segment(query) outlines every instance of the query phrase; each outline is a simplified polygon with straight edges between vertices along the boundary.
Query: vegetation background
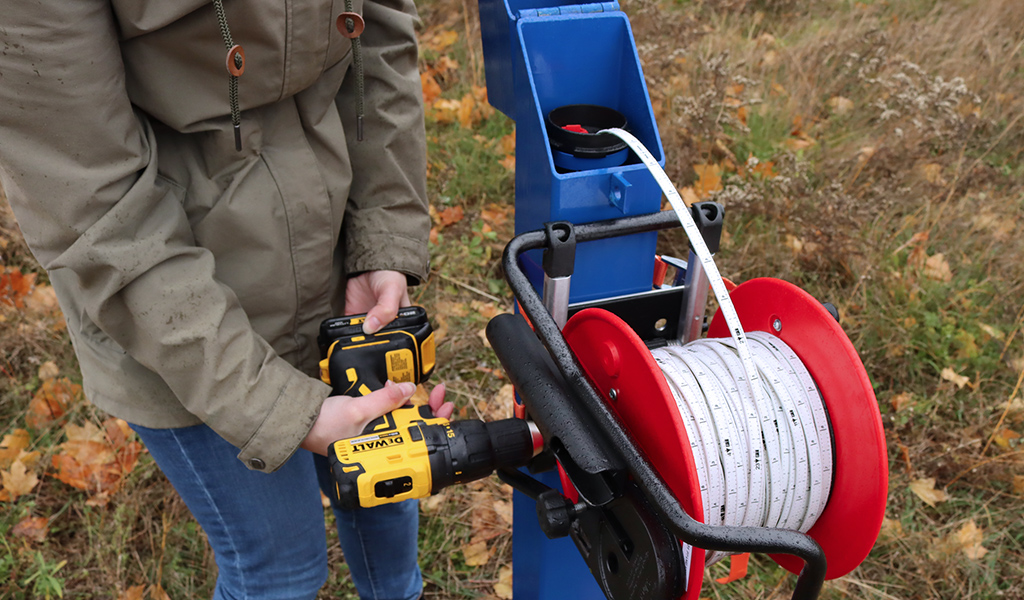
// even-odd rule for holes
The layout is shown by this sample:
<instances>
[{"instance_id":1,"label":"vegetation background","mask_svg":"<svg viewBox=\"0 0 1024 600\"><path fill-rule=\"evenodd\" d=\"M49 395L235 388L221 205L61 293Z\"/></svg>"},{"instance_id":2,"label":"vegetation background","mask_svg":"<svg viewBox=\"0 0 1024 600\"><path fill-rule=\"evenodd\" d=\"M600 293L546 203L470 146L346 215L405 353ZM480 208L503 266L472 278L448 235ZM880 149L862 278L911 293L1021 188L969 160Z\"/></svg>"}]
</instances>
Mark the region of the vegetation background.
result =
<instances>
[{"instance_id":1,"label":"vegetation background","mask_svg":"<svg viewBox=\"0 0 1024 600\"><path fill-rule=\"evenodd\" d=\"M621 0L630 17L664 144L668 172L688 199L713 199L725 204L727 231L718 258L722 271L735 282L759 276L782 277L835 304L874 384L886 431L891 476L886 521L875 549L859 569L826 585L823 598L1024 598L1024 402L1019 391L1024 373L1024 249L1021 151L1024 147L1024 3L1014 0ZM202 532L130 431L92 408L82 396L77 367L48 281L25 246L5 200L0 206L0 598L89 598L148 599L210 597L216 568ZM467 0L422 0L421 71L428 114L433 267L430 282L414 291L415 301L429 307L440 340L437 381L446 381L462 417L502 418L508 414L512 390L481 334L488 319L512 305L498 262L504 243L512 236L514 124L486 104L476 4ZM511 508L509 489L491 478L423 501L422 556L428 599L510 598ZM788 598L794 578L763 557L753 557L750 577L727 585L705 583L704 598ZM321 597L355 597L327 514L333 574ZM685 255L685 240L666 234L661 241L665 254Z\"/></svg>"}]
</instances>

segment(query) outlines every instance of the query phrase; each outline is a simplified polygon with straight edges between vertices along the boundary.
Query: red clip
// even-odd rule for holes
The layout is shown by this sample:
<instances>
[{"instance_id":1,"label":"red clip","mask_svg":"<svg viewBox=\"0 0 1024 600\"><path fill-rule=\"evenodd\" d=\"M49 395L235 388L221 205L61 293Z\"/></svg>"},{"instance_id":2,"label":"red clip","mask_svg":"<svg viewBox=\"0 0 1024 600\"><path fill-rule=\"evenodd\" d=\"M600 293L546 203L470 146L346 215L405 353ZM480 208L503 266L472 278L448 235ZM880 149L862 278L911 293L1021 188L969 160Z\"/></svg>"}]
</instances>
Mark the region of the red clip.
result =
<instances>
[{"instance_id":1,"label":"red clip","mask_svg":"<svg viewBox=\"0 0 1024 600\"><path fill-rule=\"evenodd\" d=\"M360 36L365 27L364 20L360 14L353 12L343 12L338 17L336 23L336 27L343 36L350 39L354 39Z\"/></svg>"},{"instance_id":2,"label":"red clip","mask_svg":"<svg viewBox=\"0 0 1024 600\"><path fill-rule=\"evenodd\" d=\"M582 133L586 134L590 132L585 129L585 128L578 124L571 124L562 126L562 129L568 131L576 133Z\"/></svg>"},{"instance_id":3,"label":"red clip","mask_svg":"<svg viewBox=\"0 0 1024 600\"><path fill-rule=\"evenodd\" d=\"M229 74L235 77L239 77L244 73L245 65L245 52L241 45L234 45L228 52L226 58L226 66Z\"/></svg>"}]
</instances>

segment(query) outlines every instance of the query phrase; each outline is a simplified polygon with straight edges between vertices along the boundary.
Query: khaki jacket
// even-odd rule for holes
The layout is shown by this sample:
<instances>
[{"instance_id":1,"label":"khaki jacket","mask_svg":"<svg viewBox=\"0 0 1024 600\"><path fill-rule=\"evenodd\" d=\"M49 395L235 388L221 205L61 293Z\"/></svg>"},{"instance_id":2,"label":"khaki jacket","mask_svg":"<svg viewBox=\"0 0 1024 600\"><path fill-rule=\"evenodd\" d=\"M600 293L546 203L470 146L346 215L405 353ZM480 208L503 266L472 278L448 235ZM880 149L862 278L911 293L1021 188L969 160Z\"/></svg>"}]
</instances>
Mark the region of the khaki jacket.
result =
<instances>
[{"instance_id":1,"label":"khaki jacket","mask_svg":"<svg viewBox=\"0 0 1024 600\"><path fill-rule=\"evenodd\" d=\"M224 0L231 37L246 50L245 72L239 79L243 151L234 150L224 44L213 5L207 0L37 0L6 3L0 30L0 179L31 249L49 274L65 314L90 401L112 414L149 428L184 427L204 422L241 450L238 457L253 469L273 471L289 458L311 427L330 388L315 378L318 352L315 338L321 319L342 313L345 275L384 268L406 272L414 283L427 275L425 141L412 0L355 3L367 23L361 38L365 69L365 140L354 141L357 89L350 71L351 43L337 32L335 20L345 7L341 0Z\"/></svg>"}]
</instances>

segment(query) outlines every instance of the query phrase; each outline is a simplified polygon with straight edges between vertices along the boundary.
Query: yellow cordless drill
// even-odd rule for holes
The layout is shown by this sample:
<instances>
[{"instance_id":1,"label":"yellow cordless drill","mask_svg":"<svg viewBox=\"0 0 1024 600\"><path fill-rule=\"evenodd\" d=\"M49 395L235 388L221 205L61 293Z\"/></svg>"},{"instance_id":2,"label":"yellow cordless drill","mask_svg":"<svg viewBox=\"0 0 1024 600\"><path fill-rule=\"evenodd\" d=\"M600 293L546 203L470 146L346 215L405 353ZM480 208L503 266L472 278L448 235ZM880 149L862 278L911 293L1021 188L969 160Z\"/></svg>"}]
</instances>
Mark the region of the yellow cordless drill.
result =
<instances>
[{"instance_id":1,"label":"yellow cordless drill","mask_svg":"<svg viewBox=\"0 0 1024 600\"><path fill-rule=\"evenodd\" d=\"M488 423L478 420L451 421L434 416L428 406L406 405L370 422L359 436L336 441L328 448L328 458L335 481L335 493L340 505L345 508L368 507L431 495L450 485L472 481L487 476L498 468L524 466L543 446L537 427L525 420L513 418ZM338 395L361 396L383 387L385 381L422 383L432 373L435 362L435 344L432 329L424 309L420 307L401 308L396 319L375 334L361 333L366 314L328 319L322 323L318 340L323 358L320 364L321 377Z\"/></svg>"}]
</instances>

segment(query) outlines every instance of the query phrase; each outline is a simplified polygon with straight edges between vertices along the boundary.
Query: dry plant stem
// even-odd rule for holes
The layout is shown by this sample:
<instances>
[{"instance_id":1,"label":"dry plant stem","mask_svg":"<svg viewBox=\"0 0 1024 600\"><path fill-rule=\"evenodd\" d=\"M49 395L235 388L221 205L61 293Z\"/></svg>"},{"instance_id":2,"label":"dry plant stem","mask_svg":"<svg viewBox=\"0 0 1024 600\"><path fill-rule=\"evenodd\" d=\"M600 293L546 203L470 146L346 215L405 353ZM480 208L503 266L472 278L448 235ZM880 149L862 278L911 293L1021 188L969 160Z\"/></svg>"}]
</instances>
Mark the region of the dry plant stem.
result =
<instances>
[{"instance_id":1,"label":"dry plant stem","mask_svg":"<svg viewBox=\"0 0 1024 600\"><path fill-rule=\"evenodd\" d=\"M1011 452L992 457L978 462L965 469L959 473L943 487L949 488L950 486L972 470L984 465L995 462L999 462L1020 455L1024 455L1024 449Z\"/></svg>"},{"instance_id":2,"label":"dry plant stem","mask_svg":"<svg viewBox=\"0 0 1024 600\"><path fill-rule=\"evenodd\" d=\"M863 581L851 577L847 577L843 580L870 591L880 597L890 600L901 600Z\"/></svg>"},{"instance_id":3,"label":"dry plant stem","mask_svg":"<svg viewBox=\"0 0 1024 600\"><path fill-rule=\"evenodd\" d=\"M1021 326L1024 321L1024 305L1023 303L1020 310L1019 310L1015 320L1015 325L1013 330L1007 338L999 358L1000 362L1003 360L1013 340L1019 331Z\"/></svg>"},{"instance_id":4,"label":"dry plant stem","mask_svg":"<svg viewBox=\"0 0 1024 600\"><path fill-rule=\"evenodd\" d=\"M478 407L478 401L484 401L485 399L479 396L459 390L450 386L445 387L448 391L470 399L472 408L480 420L484 420L484 417Z\"/></svg>"},{"instance_id":5,"label":"dry plant stem","mask_svg":"<svg viewBox=\"0 0 1024 600\"><path fill-rule=\"evenodd\" d=\"M450 277L440 273L438 275L443 279L466 289L488 299L498 303L504 302L503 300L479 289L475 287Z\"/></svg>"},{"instance_id":6,"label":"dry plant stem","mask_svg":"<svg viewBox=\"0 0 1024 600\"><path fill-rule=\"evenodd\" d=\"M467 50L470 56L470 61L471 65L470 72L473 86L479 87L479 68L476 47L474 41L476 37L470 23L469 12L467 0L462 0L462 9L467 42Z\"/></svg>"},{"instance_id":7,"label":"dry plant stem","mask_svg":"<svg viewBox=\"0 0 1024 600\"><path fill-rule=\"evenodd\" d=\"M1015 386L1008 398L1007 401L1006 407L1003 412L987 442L981 452L983 456L990 446L994 438L998 432L1009 412L1012 404L1012 400L1020 389L1023 381L1024 381L1024 366L1022 368Z\"/></svg>"}]
</instances>

